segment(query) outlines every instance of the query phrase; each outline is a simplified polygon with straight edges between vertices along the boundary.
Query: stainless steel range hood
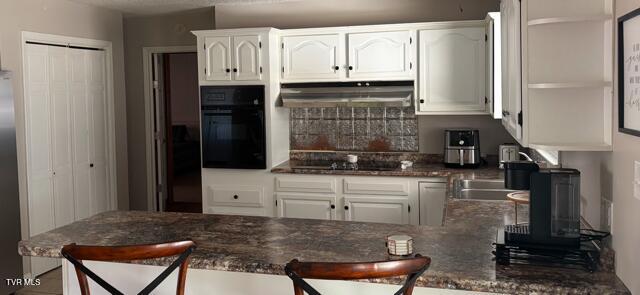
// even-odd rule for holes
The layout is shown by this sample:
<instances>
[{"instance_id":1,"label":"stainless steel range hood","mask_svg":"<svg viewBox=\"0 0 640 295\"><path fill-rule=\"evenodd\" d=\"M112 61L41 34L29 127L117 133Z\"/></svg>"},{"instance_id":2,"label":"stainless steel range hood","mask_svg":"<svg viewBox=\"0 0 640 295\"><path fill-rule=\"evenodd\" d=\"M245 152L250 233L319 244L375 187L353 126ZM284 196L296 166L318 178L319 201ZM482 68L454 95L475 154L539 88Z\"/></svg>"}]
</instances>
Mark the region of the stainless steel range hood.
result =
<instances>
[{"instance_id":1,"label":"stainless steel range hood","mask_svg":"<svg viewBox=\"0 0 640 295\"><path fill-rule=\"evenodd\" d=\"M281 95L283 106L291 108L314 107L334 107L338 106L359 107L384 107L388 106L401 107L408 107L412 105L414 90L413 81L379 81L377 82L358 82L324 83L286 84L282 84L281 91Z\"/></svg>"}]
</instances>

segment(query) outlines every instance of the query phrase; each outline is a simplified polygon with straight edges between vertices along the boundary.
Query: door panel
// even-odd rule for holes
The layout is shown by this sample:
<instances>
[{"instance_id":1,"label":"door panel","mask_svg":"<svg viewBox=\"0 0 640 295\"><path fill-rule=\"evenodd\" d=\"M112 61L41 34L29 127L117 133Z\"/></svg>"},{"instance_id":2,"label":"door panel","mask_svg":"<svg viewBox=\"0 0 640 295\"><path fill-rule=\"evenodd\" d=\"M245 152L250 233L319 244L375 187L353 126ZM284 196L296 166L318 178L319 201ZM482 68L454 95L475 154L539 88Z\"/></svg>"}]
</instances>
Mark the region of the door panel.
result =
<instances>
[{"instance_id":1,"label":"door panel","mask_svg":"<svg viewBox=\"0 0 640 295\"><path fill-rule=\"evenodd\" d=\"M29 223L29 235L33 236L53 229L55 221L54 216L53 187L50 149L51 145L50 127L49 76L49 46L26 44L25 49L26 56L25 71L25 97L27 133L28 197ZM31 258L31 271L33 275L38 275L56 267L57 259Z\"/></svg>"},{"instance_id":2,"label":"door panel","mask_svg":"<svg viewBox=\"0 0 640 295\"><path fill-rule=\"evenodd\" d=\"M73 168L71 136L71 106L68 85L69 74L67 60L67 48L55 47L50 47L49 52L50 61L49 63L51 103L51 112L52 150L53 178L55 223L56 227L62 226L70 223L75 220L75 205L73 185Z\"/></svg>"},{"instance_id":3,"label":"door panel","mask_svg":"<svg viewBox=\"0 0 640 295\"><path fill-rule=\"evenodd\" d=\"M278 209L278 217L299 218L314 219L335 220L335 213L336 195L297 194L291 193L277 193L276 195Z\"/></svg>"},{"instance_id":4,"label":"door panel","mask_svg":"<svg viewBox=\"0 0 640 295\"><path fill-rule=\"evenodd\" d=\"M223 37L205 37L204 41L205 43L205 68L206 70L205 79L211 81L229 81L232 77L230 73L231 65L231 60L230 37L227 36Z\"/></svg>"},{"instance_id":5,"label":"door panel","mask_svg":"<svg viewBox=\"0 0 640 295\"><path fill-rule=\"evenodd\" d=\"M411 36L409 31L358 33L348 34L348 64L352 67L349 71L349 78L411 78L412 69L411 60L410 40Z\"/></svg>"},{"instance_id":6,"label":"door panel","mask_svg":"<svg viewBox=\"0 0 640 295\"><path fill-rule=\"evenodd\" d=\"M401 224L409 224L409 202L407 197L392 197L388 196L384 197L348 196L344 196L345 210L345 220L350 221L371 222Z\"/></svg>"},{"instance_id":7,"label":"door panel","mask_svg":"<svg viewBox=\"0 0 640 295\"><path fill-rule=\"evenodd\" d=\"M333 79L338 79L342 77L345 70L342 65L344 50L340 45L339 34L328 34L326 35L288 36L282 37L283 47L283 52L282 61L283 69L282 76L283 80L311 80L318 79L322 80Z\"/></svg>"},{"instance_id":8,"label":"door panel","mask_svg":"<svg viewBox=\"0 0 640 295\"><path fill-rule=\"evenodd\" d=\"M260 73L261 61L260 36L255 35L253 36L237 36L233 37L234 50L233 53L234 67L233 71L235 80L261 80L261 71Z\"/></svg>"},{"instance_id":9,"label":"door panel","mask_svg":"<svg viewBox=\"0 0 640 295\"><path fill-rule=\"evenodd\" d=\"M90 152L91 184L92 186L91 215L106 211L110 209L110 203L109 201L111 193L109 186L109 169L107 151L108 142L107 123L106 84L105 73L105 55L103 51L91 51L86 53L88 58L87 67L87 77L88 99L90 108L89 112L90 116L89 124L90 134L89 140L91 148Z\"/></svg>"},{"instance_id":10,"label":"door panel","mask_svg":"<svg viewBox=\"0 0 640 295\"><path fill-rule=\"evenodd\" d=\"M92 203L91 181L90 168L90 144L89 140L90 134L89 122L90 118L90 113L87 94L87 61L86 50L74 49L69 49L69 63L70 75L69 79L70 87L70 96L72 104L73 126L73 158L75 202L76 215L77 219L82 219L90 216Z\"/></svg>"},{"instance_id":11,"label":"door panel","mask_svg":"<svg viewBox=\"0 0 640 295\"><path fill-rule=\"evenodd\" d=\"M485 27L474 27L472 28L461 28L420 31L420 75L419 79L420 99L425 101L420 104L420 110L428 112L486 112L484 98L485 100Z\"/></svg>"}]
</instances>

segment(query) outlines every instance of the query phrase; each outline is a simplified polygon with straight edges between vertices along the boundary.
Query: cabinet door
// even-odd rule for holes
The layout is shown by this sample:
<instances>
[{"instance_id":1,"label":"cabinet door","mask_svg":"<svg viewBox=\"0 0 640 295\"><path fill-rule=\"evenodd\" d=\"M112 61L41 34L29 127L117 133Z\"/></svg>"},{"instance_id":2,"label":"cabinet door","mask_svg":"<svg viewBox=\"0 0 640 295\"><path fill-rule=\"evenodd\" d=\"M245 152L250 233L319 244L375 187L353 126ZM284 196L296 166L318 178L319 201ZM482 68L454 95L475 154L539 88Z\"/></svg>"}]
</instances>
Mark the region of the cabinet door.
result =
<instances>
[{"instance_id":1,"label":"cabinet door","mask_svg":"<svg viewBox=\"0 0 640 295\"><path fill-rule=\"evenodd\" d=\"M409 224L409 200L405 197L379 196L345 196L344 200L345 220L349 221L370 222L401 224Z\"/></svg>"},{"instance_id":2,"label":"cabinet door","mask_svg":"<svg viewBox=\"0 0 640 295\"><path fill-rule=\"evenodd\" d=\"M283 80L335 80L341 78L344 71L342 64L344 54L344 50L340 44L339 34L327 34L325 35L285 36L282 39L282 76Z\"/></svg>"},{"instance_id":3,"label":"cabinet door","mask_svg":"<svg viewBox=\"0 0 640 295\"><path fill-rule=\"evenodd\" d=\"M250 36L237 36L233 37L233 80L261 80L261 43L259 35L252 35Z\"/></svg>"},{"instance_id":4,"label":"cabinet door","mask_svg":"<svg viewBox=\"0 0 640 295\"><path fill-rule=\"evenodd\" d=\"M226 36L221 37L204 37L204 45L205 79L211 81L226 81L231 80L231 60L230 37Z\"/></svg>"},{"instance_id":5,"label":"cabinet door","mask_svg":"<svg viewBox=\"0 0 640 295\"><path fill-rule=\"evenodd\" d=\"M502 67L503 71L502 80L502 95L503 93L502 106L503 112L502 123L510 134L517 139L522 139L522 135L521 128L518 124L518 114L521 108L521 63L520 18L520 2L517 0L506 0L501 2L501 18L502 46Z\"/></svg>"},{"instance_id":6,"label":"cabinet door","mask_svg":"<svg viewBox=\"0 0 640 295\"><path fill-rule=\"evenodd\" d=\"M409 31L397 31L394 32L354 33L348 35L348 54L349 78L364 79L387 78L411 78L412 66L410 45L411 41L411 36Z\"/></svg>"},{"instance_id":7,"label":"cabinet door","mask_svg":"<svg viewBox=\"0 0 640 295\"><path fill-rule=\"evenodd\" d=\"M420 90L420 110L427 112L439 112L486 113L485 104L485 27L471 27L420 31L420 42L419 46L420 58L419 86Z\"/></svg>"},{"instance_id":8,"label":"cabinet door","mask_svg":"<svg viewBox=\"0 0 640 295\"><path fill-rule=\"evenodd\" d=\"M305 194L285 193L277 193L276 196L278 217L299 218L316 219L333 220L335 219L336 195Z\"/></svg>"},{"instance_id":9,"label":"cabinet door","mask_svg":"<svg viewBox=\"0 0 640 295\"><path fill-rule=\"evenodd\" d=\"M420 225L426 225L439 226L443 225L443 219L445 207L446 193L446 182L438 183L435 182L431 183L419 183L419 196L420 208L419 212L420 216Z\"/></svg>"}]
</instances>

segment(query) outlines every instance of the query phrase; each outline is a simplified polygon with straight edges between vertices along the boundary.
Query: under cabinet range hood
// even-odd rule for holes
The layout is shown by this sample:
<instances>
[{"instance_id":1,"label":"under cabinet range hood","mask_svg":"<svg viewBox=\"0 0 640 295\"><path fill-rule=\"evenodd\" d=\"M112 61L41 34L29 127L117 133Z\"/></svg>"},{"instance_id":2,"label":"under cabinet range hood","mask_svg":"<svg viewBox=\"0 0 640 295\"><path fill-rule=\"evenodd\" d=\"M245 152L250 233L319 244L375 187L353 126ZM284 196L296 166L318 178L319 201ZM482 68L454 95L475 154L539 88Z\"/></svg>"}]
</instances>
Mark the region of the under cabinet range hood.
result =
<instances>
[{"instance_id":1,"label":"under cabinet range hood","mask_svg":"<svg viewBox=\"0 0 640 295\"><path fill-rule=\"evenodd\" d=\"M303 83L281 84L281 95L283 106L291 108L318 107L334 107L338 106L355 107L408 107L412 105L414 93L414 85L413 81L379 81L373 82L362 82L316 83Z\"/></svg>"}]
</instances>

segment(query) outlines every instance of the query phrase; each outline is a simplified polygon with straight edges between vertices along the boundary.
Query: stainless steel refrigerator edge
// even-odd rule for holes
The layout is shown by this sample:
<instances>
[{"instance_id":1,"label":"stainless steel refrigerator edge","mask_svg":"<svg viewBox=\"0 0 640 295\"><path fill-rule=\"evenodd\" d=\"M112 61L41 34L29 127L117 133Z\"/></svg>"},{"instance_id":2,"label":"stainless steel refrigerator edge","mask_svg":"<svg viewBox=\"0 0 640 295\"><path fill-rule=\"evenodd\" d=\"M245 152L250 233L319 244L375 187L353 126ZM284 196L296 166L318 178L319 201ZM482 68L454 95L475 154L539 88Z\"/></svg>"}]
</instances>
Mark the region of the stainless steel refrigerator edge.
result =
<instances>
[{"instance_id":1,"label":"stainless steel refrigerator edge","mask_svg":"<svg viewBox=\"0 0 640 295\"><path fill-rule=\"evenodd\" d=\"M2 237L0 245L0 293L5 294L14 292L20 286L8 286L6 279L14 279L23 277L22 260L17 251L20 238L20 218L17 161L14 104L12 88L11 73L6 71L0 71L0 196L1 200L0 213L0 233Z\"/></svg>"}]
</instances>

